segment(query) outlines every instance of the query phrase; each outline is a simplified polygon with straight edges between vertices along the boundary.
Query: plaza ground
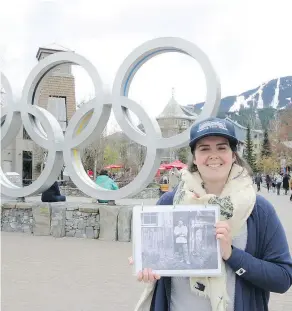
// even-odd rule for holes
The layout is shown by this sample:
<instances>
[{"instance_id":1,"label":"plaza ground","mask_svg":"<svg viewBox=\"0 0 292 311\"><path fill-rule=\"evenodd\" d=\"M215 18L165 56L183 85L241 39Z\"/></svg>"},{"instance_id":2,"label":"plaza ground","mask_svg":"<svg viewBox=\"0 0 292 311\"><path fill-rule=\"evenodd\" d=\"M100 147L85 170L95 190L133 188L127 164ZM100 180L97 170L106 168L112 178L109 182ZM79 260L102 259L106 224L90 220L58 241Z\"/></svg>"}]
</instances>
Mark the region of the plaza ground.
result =
<instances>
[{"instance_id":1,"label":"plaza ground","mask_svg":"<svg viewBox=\"0 0 292 311\"><path fill-rule=\"evenodd\" d=\"M112 310L127 311L132 311L144 286L136 281L126 259L131 255L131 243L107 242L86 239L42 237L23 234L2 232L2 275L2 293L1 306L2 311L62 311L66 310L75 311L108 311ZM265 188L261 193L273 203L285 228L291 250L292 252L292 204L286 195L277 196L273 193L268 194ZM284 295L272 294L269 311L292 311L292 306L292 289ZM154 200L144 203L153 204ZM123 200L121 203L130 203Z\"/></svg>"}]
</instances>

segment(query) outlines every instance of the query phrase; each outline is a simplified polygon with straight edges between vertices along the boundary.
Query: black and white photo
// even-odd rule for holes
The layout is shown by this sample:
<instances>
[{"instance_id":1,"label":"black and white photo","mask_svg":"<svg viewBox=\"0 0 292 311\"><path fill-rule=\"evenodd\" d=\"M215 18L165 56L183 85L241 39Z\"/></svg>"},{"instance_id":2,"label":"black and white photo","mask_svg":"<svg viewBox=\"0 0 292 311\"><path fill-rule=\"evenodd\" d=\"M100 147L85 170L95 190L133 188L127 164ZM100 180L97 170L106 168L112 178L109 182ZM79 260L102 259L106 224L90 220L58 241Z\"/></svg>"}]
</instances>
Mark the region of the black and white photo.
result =
<instances>
[{"instance_id":1,"label":"black and white photo","mask_svg":"<svg viewBox=\"0 0 292 311\"><path fill-rule=\"evenodd\" d=\"M133 234L135 261L135 265L137 272L146 268L151 268L161 275L184 275L213 276L221 273L221 264L219 246L218 242L216 241L214 224L218 221L218 207L213 205L206 206L175 206L167 206L139 207L135 207L133 213Z\"/></svg>"}]
</instances>

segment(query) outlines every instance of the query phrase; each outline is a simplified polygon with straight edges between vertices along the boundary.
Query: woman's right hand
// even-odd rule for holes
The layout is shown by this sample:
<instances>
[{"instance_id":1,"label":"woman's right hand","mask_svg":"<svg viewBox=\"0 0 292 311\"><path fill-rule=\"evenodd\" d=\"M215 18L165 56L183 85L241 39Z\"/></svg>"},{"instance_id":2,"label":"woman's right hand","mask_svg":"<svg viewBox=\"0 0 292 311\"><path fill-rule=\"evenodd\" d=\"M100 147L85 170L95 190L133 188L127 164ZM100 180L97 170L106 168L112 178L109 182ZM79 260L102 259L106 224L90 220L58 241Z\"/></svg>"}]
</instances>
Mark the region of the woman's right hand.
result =
<instances>
[{"instance_id":1,"label":"woman's right hand","mask_svg":"<svg viewBox=\"0 0 292 311\"><path fill-rule=\"evenodd\" d=\"M139 271L137 278L137 279L140 283L141 281L146 282L153 282L160 279L160 275L153 273L152 269L150 268L144 268L144 270L143 271ZM129 257L128 260L129 260L129 264L132 265L134 264L133 258L131 257Z\"/></svg>"}]
</instances>

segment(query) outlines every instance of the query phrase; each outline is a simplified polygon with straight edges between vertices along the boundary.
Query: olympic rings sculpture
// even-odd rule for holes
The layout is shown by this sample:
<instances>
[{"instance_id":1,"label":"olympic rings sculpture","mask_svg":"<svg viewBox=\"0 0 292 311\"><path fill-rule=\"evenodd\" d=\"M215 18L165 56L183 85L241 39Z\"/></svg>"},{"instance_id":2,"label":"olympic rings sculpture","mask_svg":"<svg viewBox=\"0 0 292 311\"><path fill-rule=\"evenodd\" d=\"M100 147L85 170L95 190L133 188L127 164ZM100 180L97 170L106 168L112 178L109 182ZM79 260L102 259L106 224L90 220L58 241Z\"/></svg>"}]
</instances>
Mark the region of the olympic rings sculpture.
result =
<instances>
[{"instance_id":1,"label":"olympic rings sculpture","mask_svg":"<svg viewBox=\"0 0 292 311\"><path fill-rule=\"evenodd\" d=\"M145 188L152 180L159 167L163 149L187 146L189 138L189 129L173 137L163 138L157 121L148 116L142 106L128 97L129 88L136 73L143 64L158 54L172 52L179 52L190 56L198 61L205 75L207 88L206 100L202 111L196 122L217 114L220 101L220 83L215 71L208 58L202 50L192 43L180 38L165 37L148 41L137 48L127 57L118 70L113 85L111 94L104 90L102 81L95 67L82 56L71 52L61 52L50 55L39 62L30 73L25 83L19 105L14 102L11 86L2 72L1 75L2 85L7 93L7 105L1 109L1 148L5 149L15 138L21 127L22 123L30 137L36 144L48 150L48 155L45 167L38 179L28 186L24 187L19 187L10 182L0 168L1 193L10 197L23 197L43 192L51 186L57 179L64 164L74 184L82 191L89 196L106 200L113 200L127 197L136 194ZM113 191L104 189L95 184L86 173L83 167L79 150L92 142L101 135L109 119L112 108L115 117L123 132L133 141L148 148L144 165L139 173L133 181L121 189ZM39 83L48 71L55 67L66 63L80 65L86 70L93 82L95 93L95 97L77 110L71 119L64 135L58 122L52 114L37 105L39 96ZM132 123L128 113L129 109L135 113L144 126L145 133Z\"/></svg>"}]
</instances>

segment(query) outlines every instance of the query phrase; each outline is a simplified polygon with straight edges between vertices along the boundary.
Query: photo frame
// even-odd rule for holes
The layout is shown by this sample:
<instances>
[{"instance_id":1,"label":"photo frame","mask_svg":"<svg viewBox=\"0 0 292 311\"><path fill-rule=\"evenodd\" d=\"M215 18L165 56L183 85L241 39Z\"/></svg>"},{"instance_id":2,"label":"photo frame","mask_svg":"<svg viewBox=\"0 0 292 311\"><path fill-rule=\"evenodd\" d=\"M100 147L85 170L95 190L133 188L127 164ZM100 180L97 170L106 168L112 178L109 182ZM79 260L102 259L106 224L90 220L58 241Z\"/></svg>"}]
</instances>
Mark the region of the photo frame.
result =
<instances>
[{"instance_id":1,"label":"photo frame","mask_svg":"<svg viewBox=\"0 0 292 311\"><path fill-rule=\"evenodd\" d=\"M221 257L219 241L216 238L214 224L219 221L219 205L180 205L174 206L155 206L136 206L133 208L132 229L133 254L134 262L134 274L136 275L145 268L150 268L156 273L162 276L183 276L212 277L221 275Z\"/></svg>"}]
</instances>

